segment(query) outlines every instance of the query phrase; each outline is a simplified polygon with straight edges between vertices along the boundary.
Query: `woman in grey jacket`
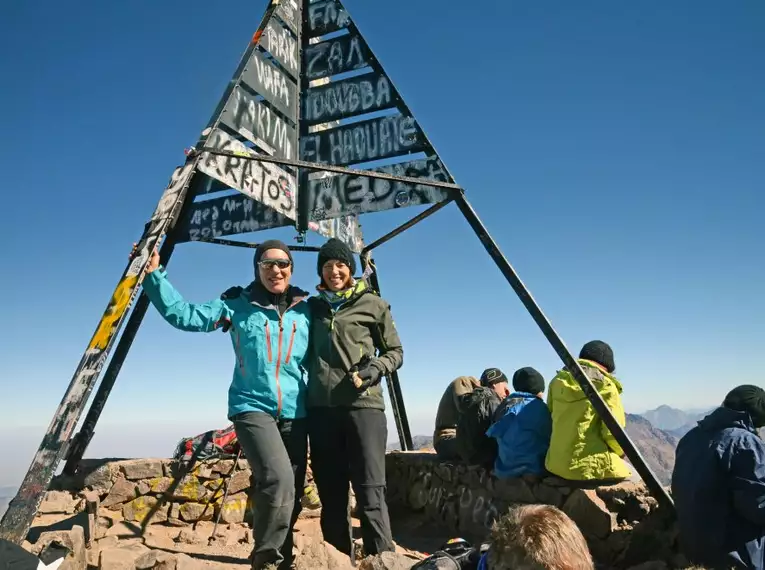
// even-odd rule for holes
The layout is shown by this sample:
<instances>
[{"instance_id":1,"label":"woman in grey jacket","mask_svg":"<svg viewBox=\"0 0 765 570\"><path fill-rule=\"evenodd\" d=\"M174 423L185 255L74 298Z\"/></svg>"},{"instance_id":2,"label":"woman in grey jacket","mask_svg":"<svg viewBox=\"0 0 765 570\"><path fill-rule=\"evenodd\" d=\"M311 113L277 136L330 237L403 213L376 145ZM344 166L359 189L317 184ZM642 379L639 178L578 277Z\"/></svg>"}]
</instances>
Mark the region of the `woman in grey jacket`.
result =
<instances>
[{"instance_id":1,"label":"woman in grey jacket","mask_svg":"<svg viewBox=\"0 0 765 570\"><path fill-rule=\"evenodd\" d=\"M321 524L324 539L342 552L351 554L352 541L348 505L349 481L353 487L356 496L365 554L369 555L394 550L385 495L385 455L387 440L387 424L380 380L402 366L403 350L392 319L389 305L362 279L352 278L356 268L352 252L342 241L332 238L319 251L317 270L321 279L317 295L309 299L312 317L309 357L308 406L309 434L313 472L322 505Z\"/></svg>"}]
</instances>

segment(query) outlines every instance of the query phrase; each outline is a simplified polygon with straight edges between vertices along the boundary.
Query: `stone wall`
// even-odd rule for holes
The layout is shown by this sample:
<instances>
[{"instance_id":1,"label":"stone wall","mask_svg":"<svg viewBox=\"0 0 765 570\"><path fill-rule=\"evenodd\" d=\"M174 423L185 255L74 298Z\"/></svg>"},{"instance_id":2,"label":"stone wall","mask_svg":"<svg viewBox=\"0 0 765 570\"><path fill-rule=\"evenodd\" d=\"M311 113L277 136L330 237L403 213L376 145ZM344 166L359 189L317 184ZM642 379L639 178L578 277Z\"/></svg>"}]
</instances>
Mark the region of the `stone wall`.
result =
<instances>
[{"instance_id":1,"label":"stone wall","mask_svg":"<svg viewBox=\"0 0 765 570\"><path fill-rule=\"evenodd\" d=\"M241 523L246 521L250 513L248 494L251 473L245 460L241 458L235 468L234 459L218 459L198 463L190 472L182 473L178 463L167 459L138 459L134 460L83 460L75 477L60 476L53 480L50 491L41 505L40 514L76 512L85 509L86 493L93 504L98 516L97 527L109 524L107 520L119 519L142 524L148 516L149 524L160 523L182 526L213 519L220 511L222 523ZM228 480L228 495L224 503L224 484Z\"/></svg>"},{"instance_id":2,"label":"stone wall","mask_svg":"<svg viewBox=\"0 0 765 570\"><path fill-rule=\"evenodd\" d=\"M593 489L573 489L560 479L552 478L497 479L480 467L440 461L433 452L391 452L386 457L388 501L391 508L418 512L435 523L446 526L455 534L474 541L484 540L493 522L512 505L542 503L559 507L577 523L587 540L595 560L604 568L629 568L647 563L643 568L687 568L687 563L677 550L677 535L672 515L668 516L642 484L632 482Z\"/></svg>"}]
</instances>

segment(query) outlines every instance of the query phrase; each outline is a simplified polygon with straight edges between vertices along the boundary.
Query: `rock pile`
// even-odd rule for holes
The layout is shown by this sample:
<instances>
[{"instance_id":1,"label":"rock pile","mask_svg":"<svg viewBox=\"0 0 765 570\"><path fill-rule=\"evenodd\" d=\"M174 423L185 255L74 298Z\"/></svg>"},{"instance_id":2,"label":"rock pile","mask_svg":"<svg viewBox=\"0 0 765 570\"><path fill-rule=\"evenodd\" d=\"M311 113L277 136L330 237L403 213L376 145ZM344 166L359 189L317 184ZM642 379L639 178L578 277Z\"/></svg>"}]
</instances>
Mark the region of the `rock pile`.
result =
<instances>
[{"instance_id":1,"label":"rock pile","mask_svg":"<svg viewBox=\"0 0 765 570\"><path fill-rule=\"evenodd\" d=\"M493 522L513 504L549 504L560 508L574 520L582 531L597 562L607 568L630 568L650 561L657 568L687 568L687 563L677 550L677 534L672 515L665 512L642 484L628 482L613 486L593 489L573 489L560 479L551 478L497 479L480 467L440 461L433 453L411 452L391 452L386 457L388 500L390 506L422 513L427 518L470 540L477 541L485 539Z\"/></svg>"},{"instance_id":2,"label":"rock pile","mask_svg":"<svg viewBox=\"0 0 765 570\"><path fill-rule=\"evenodd\" d=\"M102 519L113 519L116 510L123 520L141 524L166 523L181 526L214 519L220 511L222 523L242 523L247 519L250 508L248 495L251 473L245 460L240 459L236 465L233 459L218 459L198 463L190 472L183 473L179 464L168 459L138 459L118 461L103 461L83 460L76 476L72 477L61 476L54 480L52 488L41 505L40 513L54 513L73 512L84 509L82 492L87 491L97 500L98 528L109 524ZM223 502L225 484L228 483L228 495Z\"/></svg>"}]
</instances>

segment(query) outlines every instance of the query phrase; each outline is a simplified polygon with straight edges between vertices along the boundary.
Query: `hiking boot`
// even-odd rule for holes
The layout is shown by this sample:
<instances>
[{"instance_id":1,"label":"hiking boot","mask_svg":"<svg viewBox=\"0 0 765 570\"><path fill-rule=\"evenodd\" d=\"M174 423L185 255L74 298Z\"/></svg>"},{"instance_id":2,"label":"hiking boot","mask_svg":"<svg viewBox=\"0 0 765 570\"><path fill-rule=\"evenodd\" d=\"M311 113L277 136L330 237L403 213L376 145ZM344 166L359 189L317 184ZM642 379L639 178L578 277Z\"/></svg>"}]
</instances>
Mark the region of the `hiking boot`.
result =
<instances>
[{"instance_id":1,"label":"hiking boot","mask_svg":"<svg viewBox=\"0 0 765 570\"><path fill-rule=\"evenodd\" d=\"M301 498L301 507L311 510L316 510L321 508L321 503L316 489L314 485L309 485L304 488L304 492Z\"/></svg>"}]
</instances>

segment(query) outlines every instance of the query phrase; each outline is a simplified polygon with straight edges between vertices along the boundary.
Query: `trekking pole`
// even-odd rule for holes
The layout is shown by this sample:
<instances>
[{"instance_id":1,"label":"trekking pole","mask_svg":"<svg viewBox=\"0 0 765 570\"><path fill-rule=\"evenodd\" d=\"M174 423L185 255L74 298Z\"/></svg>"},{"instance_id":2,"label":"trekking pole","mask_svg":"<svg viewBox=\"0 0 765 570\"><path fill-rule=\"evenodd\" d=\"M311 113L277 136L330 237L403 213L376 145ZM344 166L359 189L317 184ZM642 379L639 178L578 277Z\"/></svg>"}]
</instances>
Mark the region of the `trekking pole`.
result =
<instances>
[{"instance_id":1,"label":"trekking pole","mask_svg":"<svg viewBox=\"0 0 765 570\"><path fill-rule=\"evenodd\" d=\"M208 541L208 546L212 543L216 535L217 530L230 487L230 482L233 475L237 468L242 451L241 445L231 470L228 475L228 479L224 484L224 494L219 511L217 515L212 533Z\"/></svg>"}]
</instances>

